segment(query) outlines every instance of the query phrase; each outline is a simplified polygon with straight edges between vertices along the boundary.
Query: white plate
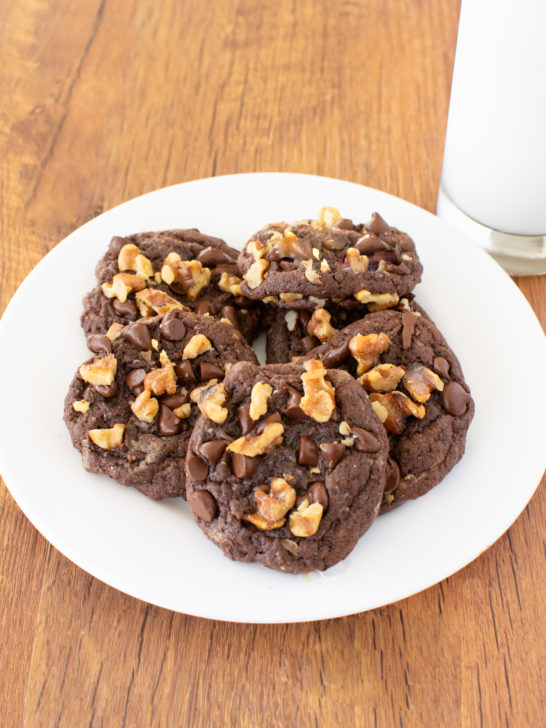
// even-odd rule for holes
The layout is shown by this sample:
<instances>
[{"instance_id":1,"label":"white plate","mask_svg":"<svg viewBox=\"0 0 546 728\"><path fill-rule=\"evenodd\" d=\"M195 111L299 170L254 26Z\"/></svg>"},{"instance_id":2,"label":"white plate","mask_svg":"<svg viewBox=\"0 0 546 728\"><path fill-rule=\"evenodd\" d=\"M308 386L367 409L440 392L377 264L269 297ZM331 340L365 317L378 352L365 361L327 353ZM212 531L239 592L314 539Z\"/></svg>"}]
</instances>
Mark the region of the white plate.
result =
<instances>
[{"instance_id":1,"label":"white plate","mask_svg":"<svg viewBox=\"0 0 546 728\"><path fill-rule=\"evenodd\" d=\"M166 608L204 617L243 622L295 622L342 616L385 605L423 590L465 566L498 539L525 507L539 481L543 466L545 393L544 378L536 375L546 370L544 335L533 313L514 283L490 258L428 212L379 191L343 181L297 174L247 174L201 180L158 190L116 207L75 231L42 260L19 288L0 322L0 380L3 384L0 430L0 470L17 503L40 532L67 557L94 576L131 595ZM63 400L73 373L88 355L79 323L82 294L94 285L93 269L112 235L148 230L195 226L237 247L265 222L314 217L322 205L335 205L346 216L362 222L375 210L414 237L424 268L424 279L416 294L459 357L476 402L476 415L469 432L466 455L441 484L424 497L378 519L345 561L322 574L292 576L260 566L230 562L195 526L185 502L173 500L158 503L105 477L83 472L80 455L73 448L62 419Z\"/></svg>"}]
</instances>

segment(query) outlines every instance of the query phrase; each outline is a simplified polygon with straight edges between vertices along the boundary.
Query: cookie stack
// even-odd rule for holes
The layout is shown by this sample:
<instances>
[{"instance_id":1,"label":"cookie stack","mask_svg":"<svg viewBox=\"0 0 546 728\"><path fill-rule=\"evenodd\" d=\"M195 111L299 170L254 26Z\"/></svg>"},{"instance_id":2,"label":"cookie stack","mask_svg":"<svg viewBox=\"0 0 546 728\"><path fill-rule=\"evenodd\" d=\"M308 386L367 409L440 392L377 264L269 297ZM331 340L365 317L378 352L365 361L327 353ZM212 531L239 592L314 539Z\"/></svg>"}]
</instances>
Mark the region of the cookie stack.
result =
<instances>
[{"instance_id":1,"label":"cookie stack","mask_svg":"<svg viewBox=\"0 0 546 728\"><path fill-rule=\"evenodd\" d=\"M251 237L240 254L222 241L189 229L115 237L96 268L97 287L85 296L82 323L93 356L78 369L65 400L65 421L87 471L105 474L156 499L179 496L187 499L197 524L233 560L260 562L269 567L292 573L326 569L347 556L378 515L429 491L461 459L474 406L457 358L411 293L423 271L411 237L387 224L376 212L367 224L353 224L333 208L322 208L316 220L268 224ZM251 344L259 332L266 332L267 365L260 366Z\"/></svg>"}]
</instances>

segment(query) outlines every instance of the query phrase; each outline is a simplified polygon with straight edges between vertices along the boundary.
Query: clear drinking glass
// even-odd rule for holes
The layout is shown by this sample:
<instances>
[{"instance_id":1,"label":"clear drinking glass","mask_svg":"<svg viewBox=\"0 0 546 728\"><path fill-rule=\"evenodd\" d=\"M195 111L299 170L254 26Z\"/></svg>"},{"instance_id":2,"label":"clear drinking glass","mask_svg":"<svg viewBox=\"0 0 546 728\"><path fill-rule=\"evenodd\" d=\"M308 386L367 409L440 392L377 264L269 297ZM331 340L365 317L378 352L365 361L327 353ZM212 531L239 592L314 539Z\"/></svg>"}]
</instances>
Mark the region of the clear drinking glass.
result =
<instances>
[{"instance_id":1,"label":"clear drinking glass","mask_svg":"<svg viewBox=\"0 0 546 728\"><path fill-rule=\"evenodd\" d=\"M514 274L546 274L546 0L462 0L440 189L437 210L439 216L491 253L505 269Z\"/></svg>"}]
</instances>

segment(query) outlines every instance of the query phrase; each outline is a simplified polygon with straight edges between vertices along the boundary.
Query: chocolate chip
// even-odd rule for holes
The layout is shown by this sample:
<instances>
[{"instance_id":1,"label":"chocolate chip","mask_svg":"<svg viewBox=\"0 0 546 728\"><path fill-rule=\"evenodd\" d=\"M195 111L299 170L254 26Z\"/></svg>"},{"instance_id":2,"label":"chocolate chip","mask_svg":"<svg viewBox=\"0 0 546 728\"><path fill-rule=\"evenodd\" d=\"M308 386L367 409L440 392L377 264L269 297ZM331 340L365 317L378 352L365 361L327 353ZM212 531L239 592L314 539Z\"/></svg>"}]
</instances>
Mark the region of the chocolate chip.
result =
<instances>
[{"instance_id":1,"label":"chocolate chip","mask_svg":"<svg viewBox=\"0 0 546 728\"><path fill-rule=\"evenodd\" d=\"M332 237L328 238L323 241L323 246L328 249L337 251L341 250L345 248L348 242L346 236L342 234L334 234ZM312 256L310 254L309 258Z\"/></svg>"},{"instance_id":2,"label":"chocolate chip","mask_svg":"<svg viewBox=\"0 0 546 728\"><path fill-rule=\"evenodd\" d=\"M221 439L217 440L212 440L201 444L199 448L199 453L213 465L217 464L222 456L229 442L230 441Z\"/></svg>"},{"instance_id":3,"label":"chocolate chip","mask_svg":"<svg viewBox=\"0 0 546 728\"><path fill-rule=\"evenodd\" d=\"M189 396L187 392L179 392L174 394L166 396L161 399L161 403L165 405L171 409L171 410L175 410L181 406L189 401Z\"/></svg>"},{"instance_id":4,"label":"chocolate chip","mask_svg":"<svg viewBox=\"0 0 546 728\"><path fill-rule=\"evenodd\" d=\"M201 251L197 257L197 259L203 266L212 267L228 262L232 262L231 258L224 252L214 247L208 246Z\"/></svg>"},{"instance_id":5,"label":"chocolate chip","mask_svg":"<svg viewBox=\"0 0 546 728\"><path fill-rule=\"evenodd\" d=\"M208 467L205 461L197 455L190 452L186 462L186 468L189 475L194 482L202 482L208 477Z\"/></svg>"},{"instance_id":6,"label":"chocolate chip","mask_svg":"<svg viewBox=\"0 0 546 728\"><path fill-rule=\"evenodd\" d=\"M220 313L222 318L226 318L232 323L235 328L239 328L239 323L237 314L236 310L233 306L227 305L223 306Z\"/></svg>"},{"instance_id":7,"label":"chocolate chip","mask_svg":"<svg viewBox=\"0 0 546 728\"><path fill-rule=\"evenodd\" d=\"M411 344L418 317L414 313L408 312L404 312L401 317L402 323L402 343L403 349L410 348Z\"/></svg>"},{"instance_id":8,"label":"chocolate chip","mask_svg":"<svg viewBox=\"0 0 546 728\"><path fill-rule=\"evenodd\" d=\"M164 317L159 327L162 335L169 341L181 341L184 337L186 333L186 328L182 320L180 319L175 311L169 311Z\"/></svg>"},{"instance_id":9,"label":"chocolate chip","mask_svg":"<svg viewBox=\"0 0 546 728\"><path fill-rule=\"evenodd\" d=\"M352 220L346 218L342 218L334 223L332 227L344 230L352 230L353 228L353 224Z\"/></svg>"},{"instance_id":10,"label":"chocolate chip","mask_svg":"<svg viewBox=\"0 0 546 728\"><path fill-rule=\"evenodd\" d=\"M191 363L187 360L177 362L174 366L174 370L176 375L178 379L182 384L187 385L193 384L197 382L197 379L192 370Z\"/></svg>"},{"instance_id":11,"label":"chocolate chip","mask_svg":"<svg viewBox=\"0 0 546 728\"><path fill-rule=\"evenodd\" d=\"M250 416L250 403L246 403L238 408L238 413L242 431L242 435L246 435L254 426L254 420Z\"/></svg>"},{"instance_id":12,"label":"chocolate chip","mask_svg":"<svg viewBox=\"0 0 546 728\"><path fill-rule=\"evenodd\" d=\"M236 477L240 479L246 479L251 477L255 472L259 463L259 458L257 457L252 458L238 453L232 453L232 469Z\"/></svg>"},{"instance_id":13,"label":"chocolate chip","mask_svg":"<svg viewBox=\"0 0 546 728\"><path fill-rule=\"evenodd\" d=\"M214 315L214 309L213 305L210 300L204 299L196 304L194 312L200 315L204 315L208 314L210 315Z\"/></svg>"},{"instance_id":14,"label":"chocolate chip","mask_svg":"<svg viewBox=\"0 0 546 728\"><path fill-rule=\"evenodd\" d=\"M274 423L281 423L282 419L280 413L277 412L270 415L261 420L258 425L256 429L257 434L261 434L268 425Z\"/></svg>"},{"instance_id":15,"label":"chocolate chip","mask_svg":"<svg viewBox=\"0 0 546 728\"><path fill-rule=\"evenodd\" d=\"M350 355L349 344L349 339L336 346L328 349L322 358L322 362L325 368L334 368L338 366Z\"/></svg>"},{"instance_id":16,"label":"chocolate chip","mask_svg":"<svg viewBox=\"0 0 546 728\"><path fill-rule=\"evenodd\" d=\"M364 429L357 427L351 427L351 434L355 439L354 447L358 451L369 453L373 453L378 451L380 447L380 443L374 435Z\"/></svg>"},{"instance_id":17,"label":"chocolate chip","mask_svg":"<svg viewBox=\"0 0 546 728\"><path fill-rule=\"evenodd\" d=\"M118 316L126 318L131 321L135 321L138 317L138 313L137 308L134 302L129 300L122 302L115 298L112 304L114 311Z\"/></svg>"},{"instance_id":18,"label":"chocolate chip","mask_svg":"<svg viewBox=\"0 0 546 728\"><path fill-rule=\"evenodd\" d=\"M450 382L446 384L442 393L442 404L448 413L455 416L461 416L466 412L471 398L464 388L458 382Z\"/></svg>"},{"instance_id":19,"label":"chocolate chip","mask_svg":"<svg viewBox=\"0 0 546 728\"><path fill-rule=\"evenodd\" d=\"M178 434L182 426L182 422L173 412L170 408L162 404L160 409L159 426L159 434L163 436L170 436Z\"/></svg>"},{"instance_id":20,"label":"chocolate chip","mask_svg":"<svg viewBox=\"0 0 546 728\"><path fill-rule=\"evenodd\" d=\"M274 247L266 253L265 258L267 260L270 262L279 262L283 257L283 252L278 248Z\"/></svg>"},{"instance_id":21,"label":"chocolate chip","mask_svg":"<svg viewBox=\"0 0 546 728\"><path fill-rule=\"evenodd\" d=\"M128 241L126 238L118 236L114 236L111 240L108 247L109 252L113 255L117 257L121 249Z\"/></svg>"},{"instance_id":22,"label":"chocolate chip","mask_svg":"<svg viewBox=\"0 0 546 728\"><path fill-rule=\"evenodd\" d=\"M286 272L286 271L290 271L295 269L296 265L293 260L281 260L280 262L279 260L279 265L280 269Z\"/></svg>"},{"instance_id":23,"label":"chocolate chip","mask_svg":"<svg viewBox=\"0 0 546 728\"><path fill-rule=\"evenodd\" d=\"M311 504L316 502L322 504L324 511L328 506L328 501L329 503L328 494L326 488L323 482L314 482L310 487L307 492L307 496Z\"/></svg>"},{"instance_id":24,"label":"chocolate chip","mask_svg":"<svg viewBox=\"0 0 546 728\"><path fill-rule=\"evenodd\" d=\"M303 434L300 438L300 443L297 458L299 464L302 465L316 466L318 462L319 452L317 444L313 440Z\"/></svg>"},{"instance_id":25,"label":"chocolate chip","mask_svg":"<svg viewBox=\"0 0 546 728\"><path fill-rule=\"evenodd\" d=\"M116 381L114 380L111 384L107 385L95 385L94 388L97 392L99 394L106 399L110 398L114 396L118 393L118 386Z\"/></svg>"},{"instance_id":26,"label":"chocolate chip","mask_svg":"<svg viewBox=\"0 0 546 728\"><path fill-rule=\"evenodd\" d=\"M301 396L298 391L288 385L286 388L289 392L288 399L284 412L284 413L289 419L296 420L301 420L307 418L300 406Z\"/></svg>"},{"instance_id":27,"label":"chocolate chip","mask_svg":"<svg viewBox=\"0 0 546 728\"><path fill-rule=\"evenodd\" d=\"M101 354L107 354L112 352L112 343L110 339L106 336L101 334L95 334L87 337L87 346L92 353Z\"/></svg>"},{"instance_id":28,"label":"chocolate chip","mask_svg":"<svg viewBox=\"0 0 546 728\"><path fill-rule=\"evenodd\" d=\"M346 449L345 445L338 443L325 443L320 445L320 449L325 460L329 470L333 469L341 459L345 453Z\"/></svg>"},{"instance_id":29,"label":"chocolate chip","mask_svg":"<svg viewBox=\"0 0 546 728\"><path fill-rule=\"evenodd\" d=\"M354 247L362 254L369 256L382 251L386 251L391 249L389 245L379 238L374 235L367 234L358 240Z\"/></svg>"},{"instance_id":30,"label":"chocolate chip","mask_svg":"<svg viewBox=\"0 0 546 728\"><path fill-rule=\"evenodd\" d=\"M393 459L389 457L387 463L387 468L386 483L384 491L385 495L391 493L398 488L400 483L401 477L400 469L397 462Z\"/></svg>"},{"instance_id":31,"label":"chocolate chip","mask_svg":"<svg viewBox=\"0 0 546 728\"><path fill-rule=\"evenodd\" d=\"M200 376L201 382L205 382L211 379L215 378L219 380L224 378L225 372L223 368L211 362L200 362Z\"/></svg>"},{"instance_id":32,"label":"chocolate chip","mask_svg":"<svg viewBox=\"0 0 546 728\"><path fill-rule=\"evenodd\" d=\"M304 354L306 354L320 344L320 341L316 337L312 336L306 336L301 339L301 346Z\"/></svg>"},{"instance_id":33,"label":"chocolate chip","mask_svg":"<svg viewBox=\"0 0 546 728\"><path fill-rule=\"evenodd\" d=\"M215 500L208 490L201 490L195 492L188 496L188 503L194 515L205 522L211 522L215 517L217 513L217 505Z\"/></svg>"},{"instance_id":34,"label":"chocolate chip","mask_svg":"<svg viewBox=\"0 0 546 728\"><path fill-rule=\"evenodd\" d=\"M307 332L307 326L311 319L311 313L303 309L298 311L297 318L298 323L301 327L303 331Z\"/></svg>"},{"instance_id":35,"label":"chocolate chip","mask_svg":"<svg viewBox=\"0 0 546 728\"><path fill-rule=\"evenodd\" d=\"M142 368L132 370L126 377L125 380L126 385L137 395L141 393L144 389L143 382L146 375L146 370Z\"/></svg>"},{"instance_id":36,"label":"chocolate chip","mask_svg":"<svg viewBox=\"0 0 546 728\"><path fill-rule=\"evenodd\" d=\"M434 358L433 365L433 369L441 378L449 379L450 363L443 357L439 356Z\"/></svg>"},{"instance_id":37,"label":"chocolate chip","mask_svg":"<svg viewBox=\"0 0 546 728\"><path fill-rule=\"evenodd\" d=\"M150 350L152 348L151 337L149 329L143 322L138 322L126 327L121 331L121 336L133 344L137 349L144 351Z\"/></svg>"},{"instance_id":38,"label":"chocolate chip","mask_svg":"<svg viewBox=\"0 0 546 728\"><path fill-rule=\"evenodd\" d=\"M376 234L389 231L391 228L381 216L379 213L375 212L371 214L371 219L365 225L367 229Z\"/></svg>"}]
</instances>

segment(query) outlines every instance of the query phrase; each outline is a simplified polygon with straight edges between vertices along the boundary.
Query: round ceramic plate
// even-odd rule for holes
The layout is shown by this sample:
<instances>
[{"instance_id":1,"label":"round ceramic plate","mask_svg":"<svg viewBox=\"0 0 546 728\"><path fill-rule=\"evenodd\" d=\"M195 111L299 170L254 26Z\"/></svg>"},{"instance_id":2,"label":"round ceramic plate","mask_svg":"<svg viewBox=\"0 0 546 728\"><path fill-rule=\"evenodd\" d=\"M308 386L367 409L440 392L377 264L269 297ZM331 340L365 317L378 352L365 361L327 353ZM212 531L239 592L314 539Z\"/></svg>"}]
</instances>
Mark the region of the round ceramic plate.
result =
<instances>
[{"instance_id":1,"label":"round ceramic plate","mask_svg":"<svg viewBox=\"0 0 546 728\"><path fill-rule=\"evenodd\" d=\"M428 212L379 191L343 181L303 175L266 173L228 176L195 181L159 190L120 205L76 230L43 259L19 288L0 322L0 381L4 382L0 428L0 470L14 498L37 529L68 558L94 576L128 594L166 608L203 617L243 622L294 622L336 617L379 607L421 591L465 566L498 539L524 508L538 484L543 469L545 392L543 377L530 388L529 377L546 369L545 339L534 314L513 282L490 258ZM374 209L414 238L425 270L416 294L459 357L476 403L476 415L469 431L466 455L442 483L425 496L378 519L346 560L325 572L296 576L276 572L256 564L233 563L202 535L182 500L156 502L103 476L85 473L62 420L63 400L76 368L89 356L79 324L82 295L94 286L94 268L112 236L147 230L196 227L237 247L266 222L314 217L322 205L332 205L356 221L366 221Z\"/></svg>"}]
</instances>

